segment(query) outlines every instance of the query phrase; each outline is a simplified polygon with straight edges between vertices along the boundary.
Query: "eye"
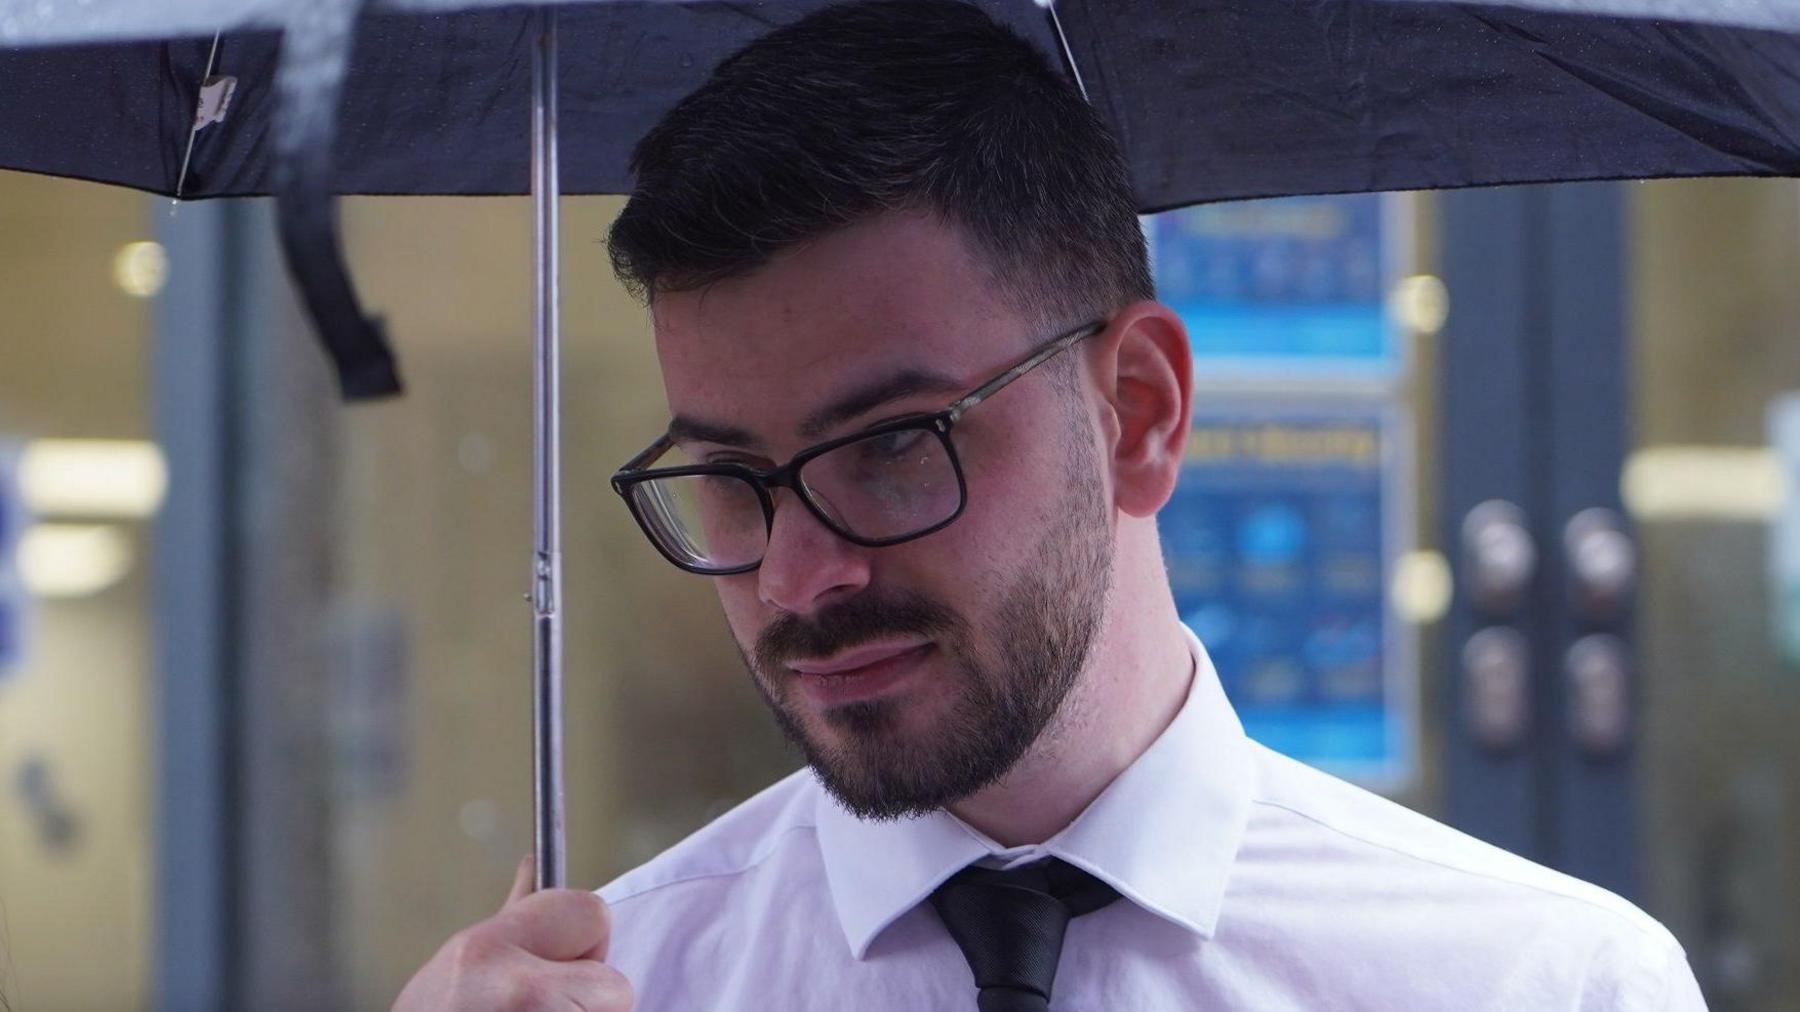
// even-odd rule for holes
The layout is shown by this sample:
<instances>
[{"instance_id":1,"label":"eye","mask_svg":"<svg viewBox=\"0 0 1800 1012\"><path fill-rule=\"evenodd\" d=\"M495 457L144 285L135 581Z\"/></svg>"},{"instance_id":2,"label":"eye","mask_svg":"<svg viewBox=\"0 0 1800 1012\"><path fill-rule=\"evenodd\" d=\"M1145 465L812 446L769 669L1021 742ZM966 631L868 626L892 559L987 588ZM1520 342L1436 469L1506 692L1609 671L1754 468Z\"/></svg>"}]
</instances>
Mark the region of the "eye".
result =
<instances>
[{"instance_id":1,"label":"eye","mask_svg":"<svg viewBox=\"0 0 1800 1012\"><path fill-rule=\"evenodd\" d=\"M708 464L731 465L754 470L767 465L766 463L739 455L721 453L705 457L702 462Z\"/></svg>"},{"instance_id":2,"label":"eye","mask_svg":"<svg viewBox=\"0 0 1800 1012\"><path fill-rule=\"evenodd\" d=\"M927 438L927 433L920 429L904 429L871 437L864 442L865 455L890 459L898 459L907 455L919 445L921 440Z\"/></svg>"}]
</instances>

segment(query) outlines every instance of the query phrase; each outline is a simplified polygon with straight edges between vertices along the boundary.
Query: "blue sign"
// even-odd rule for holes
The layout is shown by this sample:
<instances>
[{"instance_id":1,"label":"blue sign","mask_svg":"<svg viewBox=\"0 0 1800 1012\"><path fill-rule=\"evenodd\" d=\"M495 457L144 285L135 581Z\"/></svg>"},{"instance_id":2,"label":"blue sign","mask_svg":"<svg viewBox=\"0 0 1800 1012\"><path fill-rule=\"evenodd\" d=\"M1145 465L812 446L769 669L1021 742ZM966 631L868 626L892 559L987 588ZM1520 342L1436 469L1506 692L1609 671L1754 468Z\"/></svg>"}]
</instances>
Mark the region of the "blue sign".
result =
<instances>
[{"instance_id":1,"label":"blue sign","mask_svg":"<svg viewBox=\"0 0 1800 1012\"><path fill-rule=\"evenodd\" d=\"M16 545L24 523L24 511L15 480L17 456L0 445L0 676L4 676L19 663L23 652L25 598L16 563Z\"/></svg>"},{"instance_id":2,"label":"blue sign","mask_svg":"<svg viewBox=\"0 0 1800 1012\"><path fill-rule=\"evenodd\" d=\"M1404 366L1404 334L1387 311L1385 295L1397 274L1394 242L1399 229L1387 227L1401 198L1379 194L1295 197L1205 205L1154 215L1145 221L1160 299L1181 314L1190 334L1197 376L1204 382L1214 379L1392 380Z\"/></svg>"},{"instance_id":3,"label":"blue sign","mask_svg":"<svg viewBox=\"0 0 1800 1012\"><path fill-rule=\"evenodd\" d=\"M1296 759L1372 785L1396 786L1410 776L1413 730L1410 656L1402 657L1388 607L1388 574L1395 551L1396 468L1404 464L1388 414L1377 406L1341 410L1280 412L1267 408L1197 413L1180 482L1158 521L1178 611L1206 646L1249 736Z\"/></svg>"}]
</instances>

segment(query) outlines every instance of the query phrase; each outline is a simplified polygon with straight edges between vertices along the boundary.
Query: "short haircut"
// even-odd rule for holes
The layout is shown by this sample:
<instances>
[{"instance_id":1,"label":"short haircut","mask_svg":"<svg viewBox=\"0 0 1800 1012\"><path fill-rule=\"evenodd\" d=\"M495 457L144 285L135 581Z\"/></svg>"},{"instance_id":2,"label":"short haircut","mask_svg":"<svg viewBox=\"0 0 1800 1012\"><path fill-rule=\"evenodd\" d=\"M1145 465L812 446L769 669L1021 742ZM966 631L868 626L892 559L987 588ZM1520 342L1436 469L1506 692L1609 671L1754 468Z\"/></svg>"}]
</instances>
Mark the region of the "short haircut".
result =
<instances>
[{"instance_id":1,"label":"short haircut","mask_svg":"<svg viewBox=\"0 0 1800 1012\"><path fill-rule=\"evenodd\" d=\"M883 0L830 7L768 34L722 62L707 82L676 105L638 145L632 157L635 189L609 234L612 267L628 289L645 302L664 292L689 291L756 270L787 249L883 212L926 213L959 229L1011 308L1042 326L1075 325L1155 295L1127 166L1114 137L1069 81L1032 45L960 0Z\"/></svg>"}]
</instances>

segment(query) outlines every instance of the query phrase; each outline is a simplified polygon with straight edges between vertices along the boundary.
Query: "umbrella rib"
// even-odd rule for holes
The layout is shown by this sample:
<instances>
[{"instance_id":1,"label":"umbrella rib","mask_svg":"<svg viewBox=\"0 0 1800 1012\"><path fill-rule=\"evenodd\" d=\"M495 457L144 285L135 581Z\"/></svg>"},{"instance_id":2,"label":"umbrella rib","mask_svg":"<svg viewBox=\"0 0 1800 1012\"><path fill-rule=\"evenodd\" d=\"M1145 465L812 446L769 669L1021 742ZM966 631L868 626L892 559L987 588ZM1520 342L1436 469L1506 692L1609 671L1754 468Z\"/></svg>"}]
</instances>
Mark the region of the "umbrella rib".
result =
<instances>
[{"instance_id":1,"label":"umbrella rib","mask_svg":"<svg viewBox=\"0 0 1800 1012\"><path fill-rule=\"evenodd\" d=\"M199 103L204 101L204 91L207 81L211 78L222 33L222 30L217 30L213 40L206 67L201 78L196 104L195 121L191 126L172 202L172 211L180 202L198 129L199 111Z\"/></svg>"},{"instance_id":2,"label":"umbrella rib","mask_svg":"<svg viewBox=\"0 0 1800 1012\"><path fill-rule=\"evenodd\" d=\"M1046 11L1050 25L1060 46L1070 74L1083 99L1091 105L1092 101L1081 75L1072 50L1055 8L1055 0L1035 0Z\"/></svg>"}]
</instances>

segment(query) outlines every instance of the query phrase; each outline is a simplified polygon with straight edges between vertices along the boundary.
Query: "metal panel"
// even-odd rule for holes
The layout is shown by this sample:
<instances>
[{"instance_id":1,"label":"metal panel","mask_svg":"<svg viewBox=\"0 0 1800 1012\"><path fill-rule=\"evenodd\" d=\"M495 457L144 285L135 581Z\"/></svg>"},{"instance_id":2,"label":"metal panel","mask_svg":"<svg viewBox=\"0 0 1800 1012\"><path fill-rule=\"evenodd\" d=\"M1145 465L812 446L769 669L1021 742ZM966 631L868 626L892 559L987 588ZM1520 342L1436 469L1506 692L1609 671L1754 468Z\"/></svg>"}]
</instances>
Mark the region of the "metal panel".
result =
<instances>
[{"instance_id":1,"label":"metal panel","mask_svg":"<svg viewBox=\"0 0 1800 1012\"><path fill-rule=\"evenodd\" d=\"M231 668L234 653L232 501L232 430L227 413L232 331L242 316L232 295L230 265L236 260L238 208L222 201L184 207L178 216L160 218L157 230L174 266L156 309L153 365L157 436L170 466L169 491L156 529L156 654L158 685L156 744L158 764L155 1006L200 1012L234 1006L232 987L236 839L232 817L234 736Z\"/></svg>"},{"instance_id":2,"label":"metal panel","mask_svg":"<svg viewBox=\"0 0 1800 1012\"><path fill-rule=\"evenodd\" d=\"M1528 531L1538 479L1533 450L1539 415L1531 409L1531 385L1538 370L1539 330L1532 316L1535 288L1532 270L1536 210L1533 191L1518 188L1459 191L1442 196L1443 272L1451 307L1443 334L1442 439L1444 540L1457 580L1455 606L1445 626L1449 639L1445 656L1447 818L1457 828L1532 859L1548 857L1538 815L1537 715L1531 707L1540 678L1532 643L1536 640L1538 595L1527 589L1514 608L1482 612L1472 601L1473 568L1462 549L1464 519L1482 502L1507 501L1523 507ZM1482 742L1470 718L1477 702L1464 661L1471 639L1484 629L1513 630L1523 637L1527 718L1516 741L1500 747Z\"/></svg>"},{"instance_id":3,"label":"metal panel","mask_svg":"<svg viewBox=\"0 0 1800 1012\"><path fill-rule=\"evenodd\" d=\"M1548 358L1545 375L1550 437L1545 449L1550 468L1544 515L1546 595L1544 653L1546 701L1557 715L1544 734L1550 776L1549 815L1557 843L1552 858L1555 867L1629 897L1634 894L1636 824L1631 735L1634 674L1630 645L1630 594L1614 607L1587 605L1575 582L1566 534L1572 518L1597 507L1622 518L1619 478L1625 451L1628 370L1624 350L1623 232L1619 185L1603 183L1545 187L1547 237L1543 253ZM1585 680L1579 692L1571 678L1571 663ZM1619 663L1618 683L1606 669ZM1594 650L1617 651L1616 656L1597 656Z\"/></svg>"}]
</instances>

